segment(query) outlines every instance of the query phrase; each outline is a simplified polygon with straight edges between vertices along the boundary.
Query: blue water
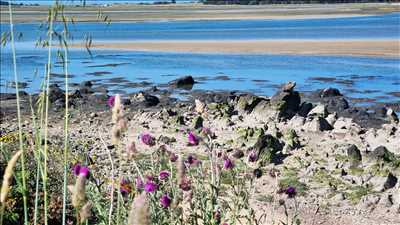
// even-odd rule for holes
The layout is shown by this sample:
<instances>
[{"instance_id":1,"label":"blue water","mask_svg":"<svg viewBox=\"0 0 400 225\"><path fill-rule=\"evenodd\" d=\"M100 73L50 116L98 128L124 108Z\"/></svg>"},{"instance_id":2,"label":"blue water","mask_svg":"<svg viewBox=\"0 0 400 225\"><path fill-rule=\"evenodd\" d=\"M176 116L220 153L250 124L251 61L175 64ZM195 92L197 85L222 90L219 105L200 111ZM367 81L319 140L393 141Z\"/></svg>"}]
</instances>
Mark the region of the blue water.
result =
<instances>
[{"instance_id":1,"label":"blue water","mask_svg":"<svg viewBox=\"0 0 400 225\"><path fill-rule=\"evenodd\" d=\"M69 30L73 33L73 37L78 40L83 38L86 34L90 34L94 40L104 41L137 40L190 40L259 39L371 39L400 39L400 13L393 13L380 16L354 17L348 18L316 19L280 20L245 20L223 21L190 21L150 22L112 23L110 26L103 23L78 23L74 25L70 25ZM37 40L40 36L45 38L46 32L40 31L39 24L26 23L15 25L16 32L22 32L23 34L21 41L30 41ZM8 24L0 24L1 31L5 31L9 29ZM63 28L63 24L57 24L59 30Z\"/></svg>"},{"instance_id":2,"label":"blue water","mask_svg":"<svg viewBox=\"0 0 400 225\"><path fill-rule=\"evenodd\" d=\"M130 92L140 90L131 86L135 83L145 80L154 84L162 84L180 76L191 75L202 82L195 85L193 89L250 91L262 95L271 95L279 84L291 80L298 82L298 90L307 91L328 87L339 87L346 95L356 98L373 98L380 102L400 102L400 98L391 93L400 91L400 63L398 58L350 57L328 56L249 55L214 54L164 53L128 52L109 50L93 50L93 59L83 50L71 50L69 69L71 76L70 82L79 83L86 80L94 80L96 86L104 85L113 92ZM110 25L87 23L79 23L70 28L76 41L86 33L91 33L95 41L153 40L158 39L166 40L255 39L293 38L298 39L400 39L399 13L377 16L331 19L291 20L222 21L145 22L129 23L115 23ZM23 37L17 44L18 72L21 80L29 84L24 90L30 92L38 92L44 73L44 68L47 58L47 52L43 49L34 48L34 42L40 34L37 30L38 24L16 24L17 32L23 31ZM10 46L1 47L1 65L0 92L14 92L9 86L13 79ZM63 85L63 77L53 76L52 81ZM62 69L57 63L53 69L53 73L62 74ZM332 81L324 82L314 77L336 79ZM212 79L223 75L228 76L230 80ZM3 32L9 29L6 24L1 24L0 28ZM117 63L116 67L102 66L110 63ZM106 72L95 77L92 72ZM117 82L114 78L122 78Z\"/></svg>"}]
</instances>

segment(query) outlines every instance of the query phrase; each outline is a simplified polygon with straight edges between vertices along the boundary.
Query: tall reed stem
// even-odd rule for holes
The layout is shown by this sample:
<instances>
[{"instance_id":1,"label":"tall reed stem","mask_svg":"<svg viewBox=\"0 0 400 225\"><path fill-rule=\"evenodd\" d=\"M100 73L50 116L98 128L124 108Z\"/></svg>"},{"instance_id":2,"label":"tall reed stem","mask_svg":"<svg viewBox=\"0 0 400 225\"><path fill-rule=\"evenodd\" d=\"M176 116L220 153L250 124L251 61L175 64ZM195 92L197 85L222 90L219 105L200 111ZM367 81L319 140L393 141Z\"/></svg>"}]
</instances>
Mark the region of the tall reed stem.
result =
<instances>
[{"instance_id":1,"label":"tall reed stem","mask_svg":"<svg viewBox=\"0 0 400 225\"><path fill-rule=\"evenodd\" d=\"M64 53L64 61L65 83L65 114L64 135L64 157L63 161L64 167L63 190L63 210L62 221L62 225L65 225L66 213L66 206L67 184L67 171L68 149L68 129L69 107L69 103L68 105L69 100L68 79L68 50L66 44L63 45ZM64 32L64 36L65 40L67 38L66 31Z\"/></svg>"},{"instance_id":2,"label":"tall reed stem","mask_svg":"<svg viewBox=\"0 0 400 225\"><path fill-rule=\"evenodd\" d=\"M22 127L21 123L20 100L19 91L19 87L17 71L16 52L15 48L14 29L13 19L12 12L11 1L9 1L9 20L10 26L11 44L13 60L13 65L15 85L17 104L18 129L20 131L18 132L19 138L19 147L21 151L22 149L21 161L21 165L23 193L22 192L23 197L24 217L24 224L26 225L28 224L28 220L27 197L26 175L25 166L25 151L23 145Z\"/></svg>"},{"instance_id":3,"label":"tall reed stem","mask_svg":"<svg viewBox=\"0 0 400 225\"><path fill-rule=\"evenodd\" d=\"M44 202L44 209L45 225L49 224L48 223L48 195L47 191L48 167L47 163L48 161L48 125L49 97L49 89L51 69L51 58L52 54L51 53L52 47L53 25L53 12L54 8L49 11L49 15L50 21L48 35L49 35L48 50L48 60L46 68L46 74L45 99L46 97L45 104L45 112L44 139L44 173L43 180Z\"/></svg>"}]
</instances>

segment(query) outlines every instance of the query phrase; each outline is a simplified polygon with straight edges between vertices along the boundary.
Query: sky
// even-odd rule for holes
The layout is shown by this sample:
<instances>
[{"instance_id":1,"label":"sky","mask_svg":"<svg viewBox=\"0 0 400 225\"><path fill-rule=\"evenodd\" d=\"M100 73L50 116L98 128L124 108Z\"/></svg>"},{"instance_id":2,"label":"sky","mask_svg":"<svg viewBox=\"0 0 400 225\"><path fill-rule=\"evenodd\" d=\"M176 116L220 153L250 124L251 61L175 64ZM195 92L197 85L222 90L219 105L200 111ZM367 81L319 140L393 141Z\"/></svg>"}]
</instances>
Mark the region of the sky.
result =
<instances>
[{"instance_id":1,"label":"sky","mask_svg":"<svg viewBox=\"0 0 400 225\"><path fill-rule=\"evenodd\" d=\"M170 0L86 0L86 4L103 4L122 3L152 3L156 1L172 1ZM15 3L34 4L42 4L47 5L52 4L53 1L51 0L14 0L11 2ZM66 3L71 2L69 3L75 4L79 4L80 2L80 0L73 0L75 1L69 0L65 0L62 2ZM176 0L177 3L192 2L196 0L194 0Z\"/></svg>"}]
</instances>

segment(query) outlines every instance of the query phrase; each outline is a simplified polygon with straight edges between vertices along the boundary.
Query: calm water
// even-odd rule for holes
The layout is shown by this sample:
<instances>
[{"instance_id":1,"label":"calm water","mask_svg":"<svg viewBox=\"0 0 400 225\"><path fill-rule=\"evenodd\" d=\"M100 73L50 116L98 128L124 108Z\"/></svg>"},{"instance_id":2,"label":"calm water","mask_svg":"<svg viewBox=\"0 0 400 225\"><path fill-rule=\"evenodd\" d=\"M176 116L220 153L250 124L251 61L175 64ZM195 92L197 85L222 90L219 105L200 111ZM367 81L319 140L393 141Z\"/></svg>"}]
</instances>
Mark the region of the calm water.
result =
<instances>
[{"instance_id":1,"label":"calm water","mask_svg":"<svg viewBox=\"0 0 400 225\"><path fill-rule=\"evenodd\" d=\"M195 85L194 89L232 90L251 91L258 94L271 95L278 84L291 80L297 81L300 90L307 91L330 86L337 87L352 97L361 98L374 98L378 101L385 102L400 101L395 92L400 92L400 64L398 59L362 57L311 56L260 55L236 55L130 52L95 50L92 59L85 51L71 50L69 70L71 75L71 82L76 83L86 80L95 80L95 85L102 85L116 92L129 92L139 90L136 83L145 81L160 85L180 76L191 75L202 82ZM276 38L315 39L344 39L348 38L367 39L400 39L399 13L380 16L332 19L232 21L151 22L131 23L114 23L109 26L90 23L80 23L70 28L76 40L81 38L87 32L91 33L95 41L152 40L156 39L171 40L182 39L186 40L223 39L271 39ZM23 31L23 39L17 43L18 72L21 78L27 85L24 90L34 92L39 89L47 57L46 50L33 48L33 44L40 34L37 30L39 24L17 24L16 31ZM13 92L12 88L8 87L12 79L12 66L10 47L1 47L1 92ZM55 64L53 81L62 84L63 78L56 75L62 72L62 68ZM1 31L9 30L6 24L1 24Z\"/></svg>"}]
</instances>

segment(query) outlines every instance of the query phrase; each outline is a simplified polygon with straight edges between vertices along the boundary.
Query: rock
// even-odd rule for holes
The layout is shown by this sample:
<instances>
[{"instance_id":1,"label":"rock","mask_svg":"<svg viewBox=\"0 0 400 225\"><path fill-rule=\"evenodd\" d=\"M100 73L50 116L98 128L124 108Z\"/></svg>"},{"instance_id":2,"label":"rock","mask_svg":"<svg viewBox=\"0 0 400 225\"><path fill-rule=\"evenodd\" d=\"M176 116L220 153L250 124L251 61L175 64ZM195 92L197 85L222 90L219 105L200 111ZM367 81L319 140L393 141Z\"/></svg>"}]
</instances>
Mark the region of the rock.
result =
<instances>
[{"instance_id":1,"label":"rock","mask_svg":"<svg viewBox=\"0 0 400 225\"><path fill-rule=\"evenodd\" d=\"M49 87L50 91L49 92L49 98L50 102L56 102L57 100L64 101L65 101L65 94L63 90L56 84L51 84Z\"/></svg>"},{"instance_id":2,"label":"rock","mask_svg":"<svg viewBox=\"0 0 400 225\"><path fill-rule=\"evenodd\" d=\"M398 180L397 177L396 177L391 173L389 173L383 186L384 187L384 191L385 190L395 187L396 184Z\"/></svg>"},{"instance_id":3,"label":"rock","mask_svg":"<svg viewBox=\"0 0 400 225\"><path fill-rule=\"evenodd\" d=\"M343 97L332 97L328 98L325 98L322 102L322 104L326 105L327 109L329 113L337 112L338 113L344 110L349 108L349 105L347 100Z\"/></svg>"},{"instance_id":4,"label":"rock","mask_svg":"<svg viewBox=\"0 0 400 225\"><path fill-rule=\"evenodd\" d=\"M81 83L82 88L83 87L87 87L91 88L93 85L94 84L90 81L85 81Z\"/></svg>"},{"instance_id":5,"label":"rock","mask_svg":"<svg viewBox=\"0 0 400 225\"><path fill-rule=\"evenodd\" d=\"M368 208L373 207L378 204L378 203L380 199L380 197L376 195L366 195L361 198L360 203L359 203L361 207L365 209Z\"/></svg>"},{"instance_id":6,"label":"rock","mask_svg":"<svg viewBox=\"0 0 400 225\"><path fill-rule=\"evenodd\" d=\"M315 132L331 130L333 129L331 125L322 117L314 117L316 118L311 118L311 122L310 120L305 123L303 127L305 128L303 129L310 131Z\"/></svg>"},{"instance_id":7,"label":"rock","mask_svg":"<svg viewBox=\"0 0 400 225\"><path fill-rule=\"evenodd\" d=\"M267 121L272 118L274 119L278 117L278 112L272 108L272 107L269 100L262 100L255 106L252 112L252 115L256 118L263 121Z\"/></svg>"},{"instance_id":8,"label":"rock","mask_svg":"<svg viewBox=\"0 0 400 225\"><path fill-rule=\"evenodd\" d=\"M394 203L393 195L391 194L383 194L381 199L379 203L382 205L386 207L391 207Z\"/></svg>"},{"instance_id":9,"label":"rock","mask_svg":"<svg viewBox=\"0 0 400 225\"><path fill-rule=\"evenodd\" d=\"M195 83L195 82L192 76L185 76L169 82L170 87L171 86L175 86L177 88L190 89L188 90L192 89L192 88Z\"/></svg>"},{"instance_id":10,"label":"rock","mask_svg":"<svg viewBox=\"0 0 400 225\"><path fill-rule=\"evenodd\" d=\"M257 157L261 164L274 162L277 160L276 155L277 157L277 152L282 150L283 146L282 145L277 138L276 138L269 134L267 134L260 137L259 138L256 143L252 148L257 154Z\"/></svg>"},{"instance_id":11,"label":"rock","mask_svg":"<svg viewBox=\"0 0 400 225\"><path fill-rule=\"evenodd\" d=\"M320 104L318 105L311 110L308 114L308 116L316 116L325 117L329 114L328 113L327 109L325 105Z\"/></svg>"},{"instance_id":12,"label":"rock","mask_svg":"<svg viewBox=\"0 0 400 225\"><path fill-rule=\"evenodd\" d=\"M319 95L321 98L330 97L342 96L342 95L338 89L334 88L326 88L324 89L319 91Z\"/></svg>"},{"instance_id":13,"label":"rock","mask_svg":"<svg viewBox=\"0 0 400 225\"><path fill-rule=\"evenodd\" d=\"M284 138L285 136L285 141L286 145L284 146L287 146L289 151L290 150L296 149L302 146L300 144L299 138L295 130L294 129L290 129L285 133Z\"/></svg>"},{"instance_id":14,"label":"rock","mask_svg":"<svg viewBox=\"0 0 400 225\"><path fill-rule=\"evenodd\" d=\"M289 124L288 122L289 127L298 128L302 127L305 123L306 119L304 117L300 116L294 116L289 122Z\"/></svg>"},{"instance_id":15,"label":"rock","mask_svg":"<svg viewBox=\"0 0 400 225\"><path fill-rule=\"evenodd\" d=\"M283 92L292 92L295 86L296 86L296 82L291 82L291 81L283 85L281 89L282 89Z\"/></svg>"},{"instance_id":16,"label":"rock","mask_svg":"<svg viewBox=\"0 0 400 225\"><path fill-rule=\"evenodd\" d=\"M348 148L347 149L347 155L349 159L349 160L353 166L355 166L362 162L362 156L360 151L357 147L357 146L353 144Z\"/></svg>"},{"instance_id":17,"label":"rock","mask_svg":"<svg viewBox=\"0 0 400 225\"><path fill-rule=\"evenodd\" d=\"M396 113L395 113L393 109L389 108L386 113L387 116L392 122L397 123L399 122L399 120Z\"/></svg>"},{"instance_id":18,"label":"rock","mask_svg":"<svg viewBox=\"0 0 400 225\"><path fill-rule=\"evenodd\" d=\"M299 93L293 90L296 84L295 82L290 82L286 84L285 84L282 89L275 94L271 99L271 103L274 109L278 111L278 116L279 118L288 119L292 118L296 113L299 109L299 107L301 100Z\"/></svg>"},{"instance_id":19,"label":"rock","mask_svg":"<svg viewBox=\"0 0 400 225\"><path fill-rule=\"evenodd\" d=\"M160 102L158 98L156 96L141 92L137 95L137 99L143 104L147 107L150 107L158 105Z\"/></svg>"},{"instance_id":20,"label":"rock","mask_svg":"<svg viewBox=\"0 0 400 225\"><path fill-rule=\"evenodd\" d=\"M326 118L327 122L333 127L334 127L334 125L337 120L337 114L335 113L331 113L333 114L329 114Z\"/></svg>"},{"instance_id":21,"label":"rock","mask_svg":"<svg viewBox=\"0 0 400 225\"><path fill-rule=\"evenodd\" d=\"M192 127L195 129L199 129L203 127L203 121L204 121L202 117L200 116L198 116L194 118L192 123Z\"/></svg>"},{"instance_id":22,"label":"rock","mask_svg":"<svg viewBox=\"0 0 400 225\"><path fill-rule=\"evenodd\" d=\"M248 112L246 113L251 113L257 104L263 100L262 98L252 95L248 94L250 95L244 95L239 97L235 108L236 108L237 111L241 113Z\"/></svg>"},{"instance_id":23,"label":"rock","mask_svg":"<svg viewBox=\"0 0 400 225\"><path fill-rule=\"evenodd\" d=\"M376 148L371 152L369 154L370 157L376 160L382 160L386 162L391 162L396 159L394 153L391 152L387 150L388 149L384 146L379 146Z\"/></svg>"},{"instance_id":24,"label":"rock","mask_svg":"<svg viewBox=\"0 0 400 225\"><path fill-rule=\"evenodd\" d=\"M300 105L300 107L298 112L298 116L299 115L303 117L306 117L310 111L311 111L313 107L312 103L304 102Z\"/></svg>"}]
</instances>

